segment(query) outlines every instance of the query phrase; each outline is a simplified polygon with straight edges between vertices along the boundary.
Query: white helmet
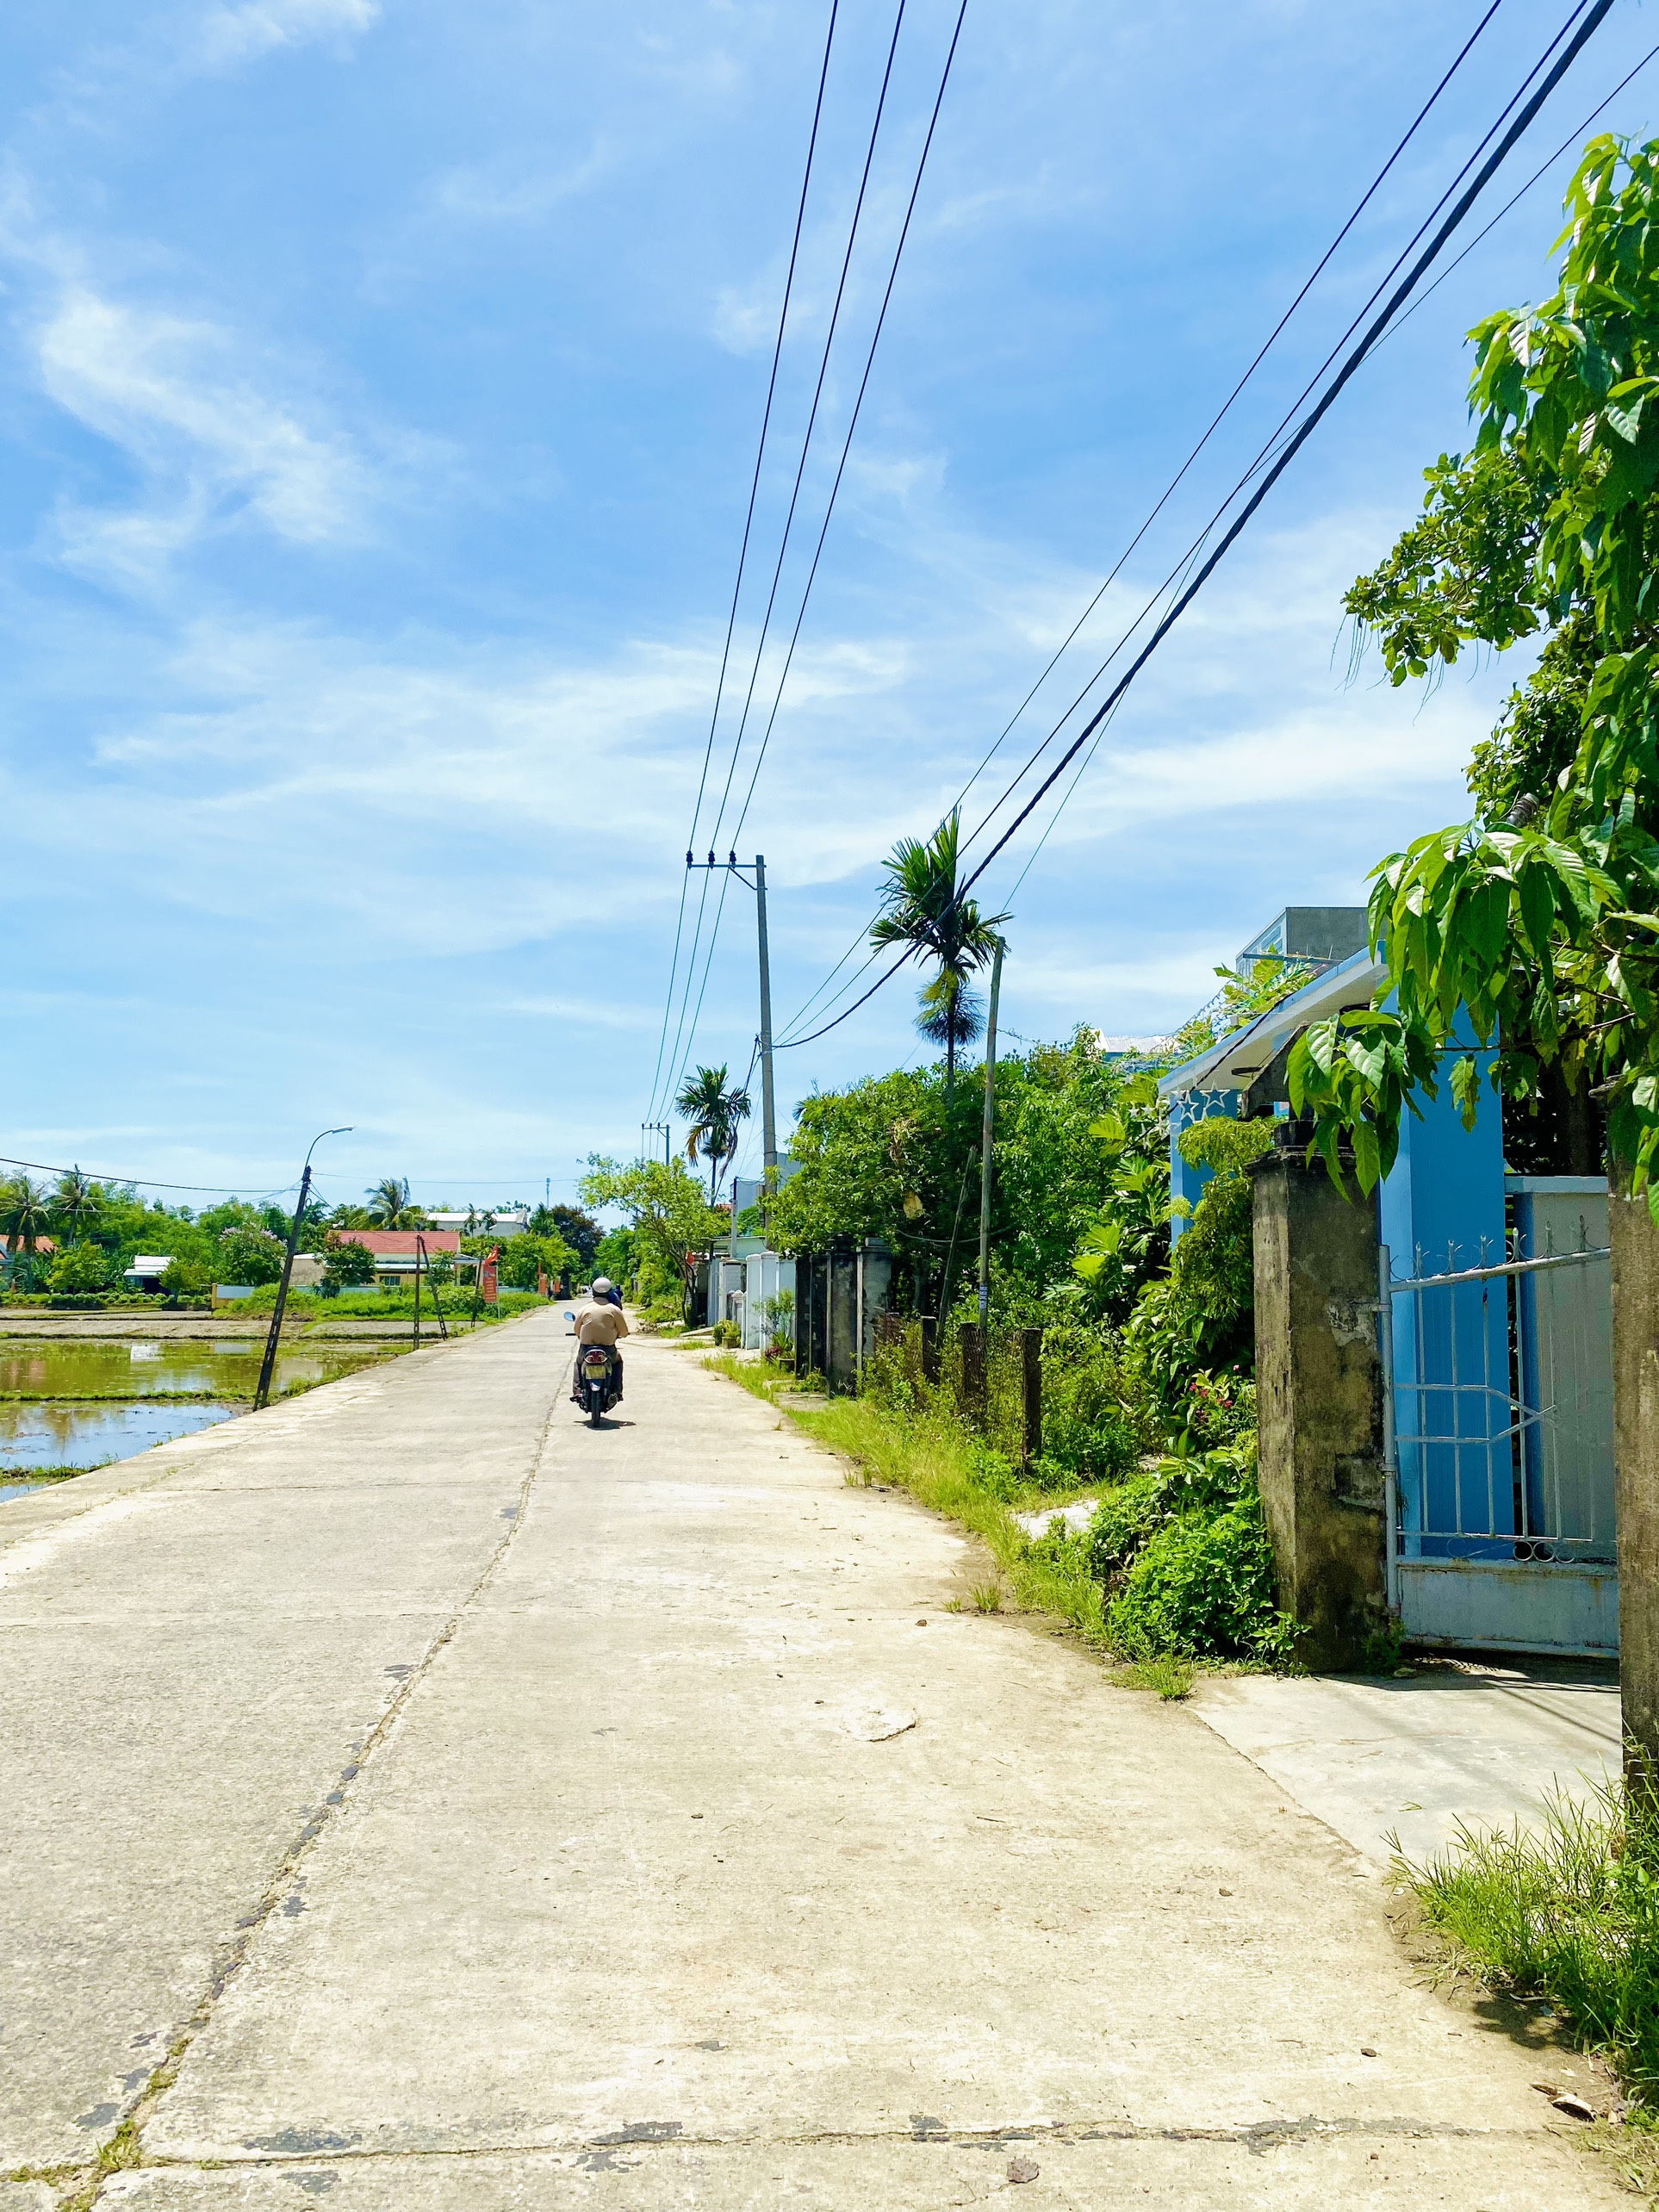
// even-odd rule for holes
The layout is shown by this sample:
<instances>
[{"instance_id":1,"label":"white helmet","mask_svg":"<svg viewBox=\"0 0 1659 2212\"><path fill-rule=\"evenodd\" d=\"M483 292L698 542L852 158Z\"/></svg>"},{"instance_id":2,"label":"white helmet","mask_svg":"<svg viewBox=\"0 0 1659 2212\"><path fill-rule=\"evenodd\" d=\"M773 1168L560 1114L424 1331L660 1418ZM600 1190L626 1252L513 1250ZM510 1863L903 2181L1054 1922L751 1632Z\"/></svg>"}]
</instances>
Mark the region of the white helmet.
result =
<instances>
[{"instance_id":1,"label":"white helmet","mask_svg":"<svg viewBox=\"0 0 1659 2212\"><path fill-rule=\"evenodd\" d=\"M591 1285L592 1295L596 1297L605 1297L611 1292L612 1286L609 1279L602 1275L594 1278Z\"/></svg>"}]
</instances>

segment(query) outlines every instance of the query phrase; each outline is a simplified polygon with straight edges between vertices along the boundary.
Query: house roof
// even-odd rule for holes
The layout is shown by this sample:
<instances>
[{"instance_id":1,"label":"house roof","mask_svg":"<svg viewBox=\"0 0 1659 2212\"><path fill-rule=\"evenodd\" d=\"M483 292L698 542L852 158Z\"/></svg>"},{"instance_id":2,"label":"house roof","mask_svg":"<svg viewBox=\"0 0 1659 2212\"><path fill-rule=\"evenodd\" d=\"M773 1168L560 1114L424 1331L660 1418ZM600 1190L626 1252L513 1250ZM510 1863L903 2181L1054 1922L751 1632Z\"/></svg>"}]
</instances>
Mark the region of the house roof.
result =
<instances>
[{"instance_id":1,"label":"house roof","mask_svg":"<svg viewBox=\"0 0 1659 2212\"><path fill-rule=\"evenodd\" d=\"M349 1229L337 1232L339 1243L357 1243L376 1257L416 1257L418 1236L423 1242L428 1255L437 1252L459 1252L460 1233L455 1230L432 1229L422 1232Z\"/></svg>"},{"instance_id":2,"label":"house roof","mask_svg":"<svg viewBox=\"0 0 1659 2212\"><path fill-rule=\"evenodd\" d=\"M1246 1026L1229 1034L1203 1053L1171 1072L1159 1081L1159 1094L1165 1099L1200 1090L1218 1090L1242 1089L1275 1058L1280 1048L1301 1029L1341 1010L1368 1006L1378 987L1388 980L1387 966L1362 951L1337 964Z\"/></svg>"}]
</instances>

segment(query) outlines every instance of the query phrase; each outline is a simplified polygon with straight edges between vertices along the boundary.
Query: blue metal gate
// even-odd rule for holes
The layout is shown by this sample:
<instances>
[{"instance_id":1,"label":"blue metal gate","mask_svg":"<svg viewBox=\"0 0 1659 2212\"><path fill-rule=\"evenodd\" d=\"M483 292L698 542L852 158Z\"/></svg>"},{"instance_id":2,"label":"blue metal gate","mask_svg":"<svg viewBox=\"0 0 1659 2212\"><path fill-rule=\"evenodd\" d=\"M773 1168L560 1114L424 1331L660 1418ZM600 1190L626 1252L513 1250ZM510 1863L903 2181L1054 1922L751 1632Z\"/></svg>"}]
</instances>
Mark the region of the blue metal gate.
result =
<instances>
[{"instance_id":1,"label":"blue metal gate","mask_svg":"<svg viewBox=\"0 0 1659 2212\"><path fill-rule=\"evenodd\" d=\"M1612 1445L1611 1299L1605 1188L1523 1183L1507 1257L1461 1267L1453 1251L1444 1271L1395 1277L1388 1248L1382 1248L1378 1301L1385 1392L1385 1457L1389 1480L1389 1600L1411 1640L1450 1646L1608 1656L1618 1650L1618 1593ZM1556 1237L1575 1211L1576 1248L1556 1250Z\"/></svg>"}]
</instances>

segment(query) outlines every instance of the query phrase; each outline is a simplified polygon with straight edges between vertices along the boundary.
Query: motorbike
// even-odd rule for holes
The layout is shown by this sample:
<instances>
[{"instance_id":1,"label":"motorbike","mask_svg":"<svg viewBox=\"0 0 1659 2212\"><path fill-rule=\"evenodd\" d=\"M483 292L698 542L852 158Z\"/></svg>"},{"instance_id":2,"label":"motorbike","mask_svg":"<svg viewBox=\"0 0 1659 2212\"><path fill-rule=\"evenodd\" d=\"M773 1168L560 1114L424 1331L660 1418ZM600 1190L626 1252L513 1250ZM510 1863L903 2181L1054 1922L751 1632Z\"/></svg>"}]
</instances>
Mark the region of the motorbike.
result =
<instances>
[{"instance_id":1,"label":"motorbike","mask_svg":"<svg viewBox=\"0 0 1659 2212\"><path fill-rule=\"evenodd\" d=\"M604 1414L618 1402L620 1395L617 1357L612 1347L598 1345L581 1345L577 1356L577 1377L579 1401L592 1426L599 1426Z\"/></svg>"}]
</instances>

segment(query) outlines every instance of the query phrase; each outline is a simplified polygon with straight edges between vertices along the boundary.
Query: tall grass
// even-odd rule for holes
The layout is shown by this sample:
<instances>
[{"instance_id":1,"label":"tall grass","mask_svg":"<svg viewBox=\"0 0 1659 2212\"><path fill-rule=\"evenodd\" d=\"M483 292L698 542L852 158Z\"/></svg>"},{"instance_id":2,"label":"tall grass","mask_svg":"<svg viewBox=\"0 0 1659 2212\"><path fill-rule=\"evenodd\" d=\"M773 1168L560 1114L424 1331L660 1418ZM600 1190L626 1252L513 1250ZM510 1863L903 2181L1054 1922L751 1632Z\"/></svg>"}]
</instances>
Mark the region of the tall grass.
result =
<instances>
[{"instance_id":1,"label":"tall grass","mask_svg":"<svg viewBox=\"0 0 1659 2212\"><path fill-rule=\"evenodd\" d=\"M1547 1802L1542 1830L1481 1834L1461 1830L1451 1849L1420 1867L1397 1861L1398 1877L1415 1892L1427 1921L1489 1980L1523 1997L1546 1998L1567 2016L1580 2043L1608 2057L1632 2097L1659 2121L1659 1805L1646 1789L1600 1785L1588 1803L1556 1796Z\"/></svg>"}]
</instances>

